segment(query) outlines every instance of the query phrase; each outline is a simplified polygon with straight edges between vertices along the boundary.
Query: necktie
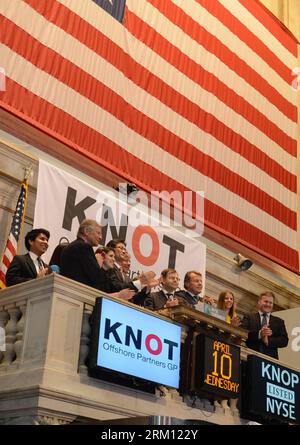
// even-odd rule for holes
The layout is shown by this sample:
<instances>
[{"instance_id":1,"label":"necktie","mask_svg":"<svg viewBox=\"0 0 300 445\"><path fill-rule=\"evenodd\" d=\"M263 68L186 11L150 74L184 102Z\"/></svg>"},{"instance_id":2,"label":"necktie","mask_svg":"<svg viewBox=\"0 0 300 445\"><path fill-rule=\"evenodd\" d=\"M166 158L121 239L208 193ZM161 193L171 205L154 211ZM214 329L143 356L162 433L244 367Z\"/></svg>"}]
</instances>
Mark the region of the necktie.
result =
<instances>
[{"instance_id":1,"label":"necktie","mask_svg":"<svg viewBox=\"0 0 300 445\"><path fill-rule=\"evenodd\" d=\"M263 313L262 315L262 319L261 324L262 327L267 325L268 321L267 317L267 313Z\"/></svg>"},{"instance_id":2,"label":"necktie","mask_svg":"<svg viewBox=\"0 0 300 445\"><path fill-rule=\"evenodd\" d=\"M191 295L190 293L191 299L191 304L195 305L199 302L203 302L203 298L199 295Z\"/></svg>"},{"instance_id":3,"label":"necktie","mask_svg":"<svg viewBox=\"0 0 300 445\"><path fill-rule=\"evenodd\" d=\"M124 276L124 274L121 269L117 269L119 270L119 275L121 279L122 283L123 282L125 281Z\"/></svg>"},{"instance_id":4,"label":"necktie","mask_svg":"<svg viewBox=\"0 0 300 445\"><path fill-rule=\"evenodd\" d=\"M262 316L261 323L261 327L266 326L268 322L267 315L267 313L263 313ZM262 341L261 341L259 345L259 351L263 353L265 353L265 347L266 347Z\"/></svg>"},{"instance_id":5,"label":"necktie","mask_svg":"<svg viewBox=\"0 0 300 445\"><path fill-rule=\"evenodd\" d=\"M167 293L166 295L169 301L171 301L175 298L173 298L173 294L171 293Z\"/></svg>"},{"instance_id":6,"label":"necktie","mask_svg":"<svg viewBox=\"0 0 300 445\"><path fill-rule=\"evenodd\" d=\"M37 259L39 271L43 270L44 268L43 261L42 263L41 257L37 257Z\"/></svg>"}]
</instances>

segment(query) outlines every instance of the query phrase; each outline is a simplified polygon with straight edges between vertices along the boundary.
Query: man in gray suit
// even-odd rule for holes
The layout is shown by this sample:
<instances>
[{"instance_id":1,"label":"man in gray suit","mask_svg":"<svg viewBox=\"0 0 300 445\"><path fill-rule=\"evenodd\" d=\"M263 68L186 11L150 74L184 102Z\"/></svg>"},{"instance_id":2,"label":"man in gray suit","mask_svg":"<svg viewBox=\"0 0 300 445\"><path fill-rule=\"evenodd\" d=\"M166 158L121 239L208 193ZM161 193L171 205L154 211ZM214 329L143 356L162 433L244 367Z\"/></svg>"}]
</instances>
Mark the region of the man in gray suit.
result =
<instances>
[{"instance_id":1,"label":"man in gray suit","mask_svg":"<svg viewBox=\"0 0 300 445\"><path fill-rule=\"evenodd\" d=\"M246 344L250 348L272 357L278 359L278 348L282 348L287 346L289 340L284 321L282 319L271 314L273 307L275 297L273 293L269 291L266 291L261 294L258 301L258 312L244 316L244 319L242 320L241 327L249 331Z\"/></svg>"}]
</instances>

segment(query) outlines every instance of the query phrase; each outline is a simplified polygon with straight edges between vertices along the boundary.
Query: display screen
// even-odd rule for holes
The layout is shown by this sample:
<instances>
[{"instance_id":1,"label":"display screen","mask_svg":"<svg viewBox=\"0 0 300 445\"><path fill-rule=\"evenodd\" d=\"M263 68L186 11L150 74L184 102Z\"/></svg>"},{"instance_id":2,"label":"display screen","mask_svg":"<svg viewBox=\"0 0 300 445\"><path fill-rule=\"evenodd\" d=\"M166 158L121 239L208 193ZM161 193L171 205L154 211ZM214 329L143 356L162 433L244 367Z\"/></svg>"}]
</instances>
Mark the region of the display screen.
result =
<instances>
[{"instance_id":1,"label":"display screen","mask_svg":"<svg viewBox=\"0 0 300 445\"><path fill-rule=\"evenodd\" d=\"M216 308L210 304L206 303L204 303L203 308L203 312L214 317L224 321L226 321L226 314L227 314L225 310L222 310L218 308Z\"/></svg>"},{"instance_id":2,"label":"display screen","mask_svg":"<svg viewBox=\"0 0 300 445\"><path fill-rule=\"evenodd\" d=\"M210 337L204 334L199 334L195 339L195 358L192 375L192 390L200 394L208 394L214 396L214 398L237 398L240 390L240 351L239 347L226 342L217 337Z\"/></svg>"},{"instance_id":3,"label":"display screen","mask_svg":"<svg viewBox=\"0 0 300 445\"><path fill-rule=\"evenodd\" d=\"M97 300L93 316L92 341L90 367L92 371L104 369L113 371L148 381L176 388L179 387L180 353L181 339L181 327L153 315L147 314L142 311L102 297Z\"/></svg>"},{"instance_id":4,"label":"display screen","mask_svg":"<svg viewBox=\"0 0 300 445\"><path fill-rule=\"evenodd\" d=\"M298 423L300 422L300 373L263 358L252 355L247 357L247 362L245 374L245 386L242 399L242 408L244 415L259 421L263 419L268 420L279 420Z\"/></svg>"}]
</instances>

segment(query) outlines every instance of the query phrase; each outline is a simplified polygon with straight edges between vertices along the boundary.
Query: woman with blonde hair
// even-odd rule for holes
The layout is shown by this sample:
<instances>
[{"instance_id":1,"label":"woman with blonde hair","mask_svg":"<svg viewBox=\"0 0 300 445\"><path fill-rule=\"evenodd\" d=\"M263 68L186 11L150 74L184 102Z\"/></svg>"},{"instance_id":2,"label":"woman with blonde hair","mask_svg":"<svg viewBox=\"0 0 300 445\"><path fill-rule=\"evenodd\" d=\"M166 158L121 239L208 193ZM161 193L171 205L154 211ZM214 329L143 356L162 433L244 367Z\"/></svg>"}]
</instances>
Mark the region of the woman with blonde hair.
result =
<instances>
[{"instance_id":1,"label":"woman with blonde hair","mask_svg":"<svg viewBox=\"0 0 300 445\"><path fill-rule=\"evenodd\" d=\"M239 326L241 322L240 318L237 316L235 308L234 294L230 291L226 290L226 291L221 292L218 299L217 308L226 311L226 322L230 324L235 327Z\"/></svg>"}]
</instances>

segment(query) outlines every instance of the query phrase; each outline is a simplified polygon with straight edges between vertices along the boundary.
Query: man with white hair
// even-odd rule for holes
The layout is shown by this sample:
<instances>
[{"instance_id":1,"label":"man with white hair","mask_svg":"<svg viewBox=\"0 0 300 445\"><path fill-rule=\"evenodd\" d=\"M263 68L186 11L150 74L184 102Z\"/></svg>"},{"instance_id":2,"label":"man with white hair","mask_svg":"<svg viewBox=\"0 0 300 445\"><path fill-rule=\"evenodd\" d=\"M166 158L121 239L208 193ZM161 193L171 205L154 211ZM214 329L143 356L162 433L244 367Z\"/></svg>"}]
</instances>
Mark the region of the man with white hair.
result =
<instances>
[{"instance_id":1,"label":"man with white hair","mask_svg":"<svg viewBox=\"0 0 300 445\"><path fill-rule=\"evenodd\" d=\"M77 239L65 247L62 253L61 264L61 275L65 276L74 280L98 289L104 291L108 290L104 271L99 266L94 253L93 247L98 246L102 238L101 226L94 220L90 219L84 219L78 228Z\"/></svg>"},{"instance_id":2,"label":"man with white hair","mask_svg":"<svg viewBox=\"0 0 300 445\"><path fill-rule=\"evenodd\" d=\"M61 274L67 277L100 290L116 297L127 300L131 299L134 295L134 291L130 290L129 288L125 288L119 291L111 293L110 284L107 278L105 269L99 266L97 259L94 252L93 247L97 247L102 238L102 230L100 225L95 220L87 219L80 224L77 235L77 239L65 247L62 253L61 264Z\"/></svg>"}]
</instances>

